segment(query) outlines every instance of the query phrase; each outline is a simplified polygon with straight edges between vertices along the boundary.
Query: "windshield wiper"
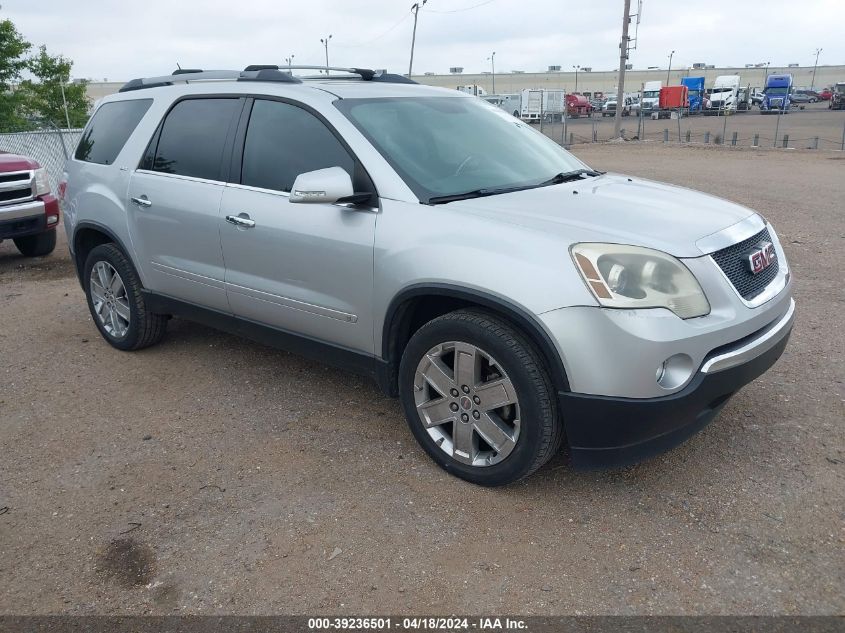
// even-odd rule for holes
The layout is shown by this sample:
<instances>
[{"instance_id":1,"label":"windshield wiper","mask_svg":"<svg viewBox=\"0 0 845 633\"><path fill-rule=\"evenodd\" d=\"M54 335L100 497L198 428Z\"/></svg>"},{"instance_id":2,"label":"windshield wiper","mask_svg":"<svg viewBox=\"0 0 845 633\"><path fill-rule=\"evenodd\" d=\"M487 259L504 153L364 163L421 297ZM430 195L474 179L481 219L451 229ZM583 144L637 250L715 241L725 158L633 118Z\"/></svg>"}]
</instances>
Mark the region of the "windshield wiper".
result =
<instances>
[{"instance_id":1,"label":"windshield wiper","mask_svg":"<svg viewBox=\"0 0 845 633\"><path fill-rule=\"evenodd\" d=\"M551 178L534 186L545 186L564 183L581 179L581 176L589 176L593 177L601 175L603 172L587 169L580 169L567 172L562 172L557 174Z\"/></svg>"},{"instance_id":2,"label":"windshield wiper","mask_svg":"<svg viewBox=\"0 0 845 633\"><path fill-rule=\"evenodd\" d=\"M432 197L428 199L428 204L432 205L437 204L442 204L455 201L477 198L518 191L533 187L536 185L523 186L496 188L482 188L461 193Z\"/></svg>"},{"instance_id":3,"label":"windshield wiper","mask_svg":"<svg viewBox=\"0 0 845 633\"><path fill-rule=\"evenodd\" d=\"M460 193L433 197L428 200L429 205L448 203L455 201L477 198L525 190L557 184L571 181L581 179L581 176L598 176L604 173L588 169L580 169L568 172L562 172L547 180L534 184L497 188L483 188Z\"/></svg>"}]
</instances>

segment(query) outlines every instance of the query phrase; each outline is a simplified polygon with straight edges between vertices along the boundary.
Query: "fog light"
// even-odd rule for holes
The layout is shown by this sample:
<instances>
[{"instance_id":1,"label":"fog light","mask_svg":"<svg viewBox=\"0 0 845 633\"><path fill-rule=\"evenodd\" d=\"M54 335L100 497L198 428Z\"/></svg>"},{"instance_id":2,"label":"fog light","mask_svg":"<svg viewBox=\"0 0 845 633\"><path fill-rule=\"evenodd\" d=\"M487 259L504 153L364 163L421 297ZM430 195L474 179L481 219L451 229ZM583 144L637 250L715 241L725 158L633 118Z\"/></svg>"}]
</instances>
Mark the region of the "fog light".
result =
<instances>
[{"instance_id":1,"label":"fog light","mask_svg":"<svg viewBox=\"0 0 845 633\"><path fill-rule=\"evenodd\" d=\"M685 354L677 354L668 358L658 367L655 375L656 381L663 389L674 389L686 383L692 374L694 369L692 358Z\"/></svg>"},{"instance_id":2,"label":"fog light","mask_svg":"<svg viewBox=\"0 0 845 633\"><path fill-rule=\"evenodd\" d=\"M47 218L47 223L48 225L57 223L59 218L58 215L48 215Z\"/></svg>"}]
</instances>

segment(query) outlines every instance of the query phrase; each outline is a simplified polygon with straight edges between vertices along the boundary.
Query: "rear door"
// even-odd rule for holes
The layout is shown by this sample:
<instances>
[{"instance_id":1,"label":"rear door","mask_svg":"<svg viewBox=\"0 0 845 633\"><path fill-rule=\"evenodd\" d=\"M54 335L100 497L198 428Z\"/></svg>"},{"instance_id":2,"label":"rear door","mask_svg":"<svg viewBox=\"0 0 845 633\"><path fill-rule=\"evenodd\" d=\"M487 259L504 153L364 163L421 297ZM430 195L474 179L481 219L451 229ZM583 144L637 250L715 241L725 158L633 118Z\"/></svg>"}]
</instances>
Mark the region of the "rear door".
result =
<instances>
[{"instance_id":1,"label":"rear door","mask_svg":"<svg viewBox=\"0 0 845 633\"><path fill-rule=\"evenodd\" d=\"M167 114L150 143L140 166L131 177L127 204L131 239L146 274L147 284L150 290L205 307L228 312L229 307L224 286L224 264L220 239L220 203L228 172L231 143L244 100L237 97L191 97L177 102Z\"/></svg>"},{"instance_id":2,"label":"rear door","mask_svg":"<svg viewBox=\"0 0 845 633\"><path fill-rule=\"evenodd\" d=\"M256 98L246 109L235 146L233 182L224 189L221 217L238 216L255 223L249 228L221 220L220 227L226 270L226 286L232 311L243 318L368 354L373 353L373 254L377 209L339 204L298 204L289 202L289 194L296 175L337 165L351 174L356 192L374 192L374 187L358 161L325 121L302 105L279 100Z\"/></svg>"}]
</instances>

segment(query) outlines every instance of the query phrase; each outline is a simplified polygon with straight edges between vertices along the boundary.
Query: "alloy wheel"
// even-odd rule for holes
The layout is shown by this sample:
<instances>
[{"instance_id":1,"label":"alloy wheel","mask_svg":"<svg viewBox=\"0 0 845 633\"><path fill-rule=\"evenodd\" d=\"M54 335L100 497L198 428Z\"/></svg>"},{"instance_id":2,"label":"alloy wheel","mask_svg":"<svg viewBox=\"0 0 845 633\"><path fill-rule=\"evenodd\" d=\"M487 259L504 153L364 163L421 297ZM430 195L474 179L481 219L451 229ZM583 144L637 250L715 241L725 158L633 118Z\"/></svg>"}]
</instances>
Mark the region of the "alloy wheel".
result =
<instances>
[{"instance_id":1,"label":"alloy wheel","mask_svg":"<svg viewBox=\"0 0 845 633\"><path fill-rule=\"evenodd\" d=\"M90 278L90 291L95 313L105 331L112 337L121 338L126 335L130 325L131 315L126 289L122 279L117 271L109 262L100 260L92 268Z\"/></svg>"}]
</instances>

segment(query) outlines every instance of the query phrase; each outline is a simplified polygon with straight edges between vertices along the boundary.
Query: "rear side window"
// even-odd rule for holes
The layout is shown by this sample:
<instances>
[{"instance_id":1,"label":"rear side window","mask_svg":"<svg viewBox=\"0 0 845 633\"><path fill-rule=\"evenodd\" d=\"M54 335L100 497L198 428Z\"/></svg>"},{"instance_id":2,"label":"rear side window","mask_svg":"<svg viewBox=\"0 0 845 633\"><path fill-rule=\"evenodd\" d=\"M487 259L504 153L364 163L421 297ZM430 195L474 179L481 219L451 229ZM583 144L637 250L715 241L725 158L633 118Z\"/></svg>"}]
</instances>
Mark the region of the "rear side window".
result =
<instances>
[{"instance_id":1,"label":"rear side window","mask_svg":"<svg viewBox=\"0 0 845 633\"><path fill-rule=\"evenodd\" d=\"M204 98L180 101L170 110L161 127L152 160L145 159L143 167L154 171L213 180L221 180L221 167L227 134L237 108L240 102L238 98Z\"/></svg>"},{"instance_id":2,"label":"rear side window","mask_svg":"<svg viewBox=\"0 0 845 633\"><path fill-rule=\"evenodd\" d=\"M74 155L77 160L88 162L108 165L113 163L124 146L126 142L152 103L152 99L140 99L114 102L103 104L96 112L88 124L85 130Z\"/></svg>"},{"instance_id":3,"label":"rear side window","mask_svg":"<svg viewBox=\"0 0 845 633\"><path fill-rule=\"evenodd\" d=\"M285 103L259 99L254 102L244 145L241 184L281 191L290 192L295 179L299 174L319 169L337 166L347 171L353 179L356 191L369 191L362 174L356 175L355 161L324 123L307 111L299 107Z\"/></svg>"}]
</instances>

